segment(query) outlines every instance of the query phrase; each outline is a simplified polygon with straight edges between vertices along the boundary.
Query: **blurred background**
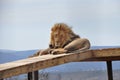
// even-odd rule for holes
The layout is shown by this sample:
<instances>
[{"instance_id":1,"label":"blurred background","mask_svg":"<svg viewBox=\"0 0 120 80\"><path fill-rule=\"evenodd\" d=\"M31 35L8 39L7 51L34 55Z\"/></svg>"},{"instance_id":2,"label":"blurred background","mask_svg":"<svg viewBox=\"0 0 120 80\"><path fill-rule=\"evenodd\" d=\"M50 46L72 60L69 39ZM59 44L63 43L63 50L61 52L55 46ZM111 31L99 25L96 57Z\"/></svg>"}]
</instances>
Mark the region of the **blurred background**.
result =
<instances>
[{"instance_id":1,"label":"blurred background","mask_svg":"<svg viewBox=\"0 0 120 80\"><path fill-rule=\"evenodd\" d=\"M80 35L82 37L88 38L90 41L92 46L119 46L120 44L120 36L119 38L120 30L120 0L0 0L0 49L24 50L36 49L40 49L47 48L49 43L50 31L51 27L56 23L61 22L63 22L67 24L71 27L72 27L75 33Z\"/></svg>"}]
</instances>

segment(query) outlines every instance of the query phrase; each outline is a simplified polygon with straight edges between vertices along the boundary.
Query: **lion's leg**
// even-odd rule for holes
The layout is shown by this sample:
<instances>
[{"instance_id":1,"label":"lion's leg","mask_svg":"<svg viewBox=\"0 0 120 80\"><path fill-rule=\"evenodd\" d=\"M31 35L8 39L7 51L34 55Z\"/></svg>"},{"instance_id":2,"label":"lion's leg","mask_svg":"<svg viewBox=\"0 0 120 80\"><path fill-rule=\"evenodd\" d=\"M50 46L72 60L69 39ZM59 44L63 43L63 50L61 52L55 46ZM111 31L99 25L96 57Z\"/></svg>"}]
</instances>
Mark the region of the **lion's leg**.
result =
<instances>
[{"instance_id":1,"label":"lion's leg","mask_svg":"<svg viewBox=\"0 0 120 80\"><path fill-rule=\"evenodd\" d=\"M68 51L63 48L56 48L58 49L53 49L51 52L51 54L62 54L67 52Z\"/></svg>"},{"instance_id":2,"label":"lion's leg","mask_svg":"<svg viewBox=\"0 0 120 80\"><path fill-rule=\"evenodd\" d=\"M49 53L51 49L50 48L46 48L48 49L43 50L38 54L43 55L49 54Z\"/></svg>"},{"instance_id":3,"label":"lion's leg","mask_svg":"<svg viewBox=\"0 0 120 80\"><path fill-rule=\"evenodd\" d=\"M90 48L90 43L88 39L82 38L83 39L79 38L75 40L70 43L66 46L64 48L65 50L69 50L67 51L69 52L77 50L82 51L86 50Z\"/></svg>"},{"instance_id":4,"label":"lion's leg","mask_svg":"<svg viewBox=\"0 0 120 80\"><path fill-rule=\"evenodd\" d=\"M49 49L40 50L36 52L36 53L29 57L35 57L43 55L50 54L48 53L50 49L48 48Z\"/></svg>"},{"instance_id":5,"label":"lion's leg","mask_svg":"<svg viewBox=\"0 0 120 80\"><path fill-rule=\"evenodd\" d=\"M89 40L85 38L81 39L81 46L79 45L80 48L79 49L80 50L83 51L83 50L86 50L90 48L90 43ZM81 46L82 46L82 47Z\"/></svg>"}]
</instances>

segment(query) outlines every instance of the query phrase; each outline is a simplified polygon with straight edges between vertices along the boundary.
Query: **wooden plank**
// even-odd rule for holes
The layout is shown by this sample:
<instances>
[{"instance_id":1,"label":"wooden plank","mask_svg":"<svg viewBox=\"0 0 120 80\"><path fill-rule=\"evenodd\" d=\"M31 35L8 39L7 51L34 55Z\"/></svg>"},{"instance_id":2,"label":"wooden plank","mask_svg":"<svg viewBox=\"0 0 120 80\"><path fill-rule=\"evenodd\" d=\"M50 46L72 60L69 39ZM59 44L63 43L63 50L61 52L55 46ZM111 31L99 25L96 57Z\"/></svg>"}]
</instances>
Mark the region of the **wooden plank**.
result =
<instances>
[{"instance_id":1,"label":"wooden plank","mask_svg":"<svg viewBox=\"0 0 120 80\"><path fill-rule=\"evenodd\" d=\"M21 60L8 63L2 64L0 64L0 79L5 78L6 78L17 75L26 73L35 71L37 70L46 68L62 64L70 62L86 61L101 61L103 59L107 61L110 60L120 60L120 48L113 48L115 49L111 48L113 49L106 49L94 50L90 50L83 52L74 54L74 53L67 54L53 55L47 55L31 58Z\"/></svg>"},{"instance_id":2,"label":"wooden plank","mask_svg":"<svg viewBox=\"0 0 120 80\"><path fill-rule=\"evenodd\" d=\"M107 49L103 49L91 50L92 52L91 51L92 55L91 53L92 57L89 58L84 61L109 61L113 60L111 61L116 60L120 60L120 48L111 48Z\"/></svg>"},{"instance_id":3,"label":"wooden plank","mask_svg":"<svg viewBox=\"0 0 120 80\"><path fill-rule=\"evenodd\" d=\"M95 53L95 56L98 57L114 57L115 55L115 57L120 55L120 48L111 48L109 49L105 49L97 50L93 50L93 53Z\"/></svg>"}]
</instances>

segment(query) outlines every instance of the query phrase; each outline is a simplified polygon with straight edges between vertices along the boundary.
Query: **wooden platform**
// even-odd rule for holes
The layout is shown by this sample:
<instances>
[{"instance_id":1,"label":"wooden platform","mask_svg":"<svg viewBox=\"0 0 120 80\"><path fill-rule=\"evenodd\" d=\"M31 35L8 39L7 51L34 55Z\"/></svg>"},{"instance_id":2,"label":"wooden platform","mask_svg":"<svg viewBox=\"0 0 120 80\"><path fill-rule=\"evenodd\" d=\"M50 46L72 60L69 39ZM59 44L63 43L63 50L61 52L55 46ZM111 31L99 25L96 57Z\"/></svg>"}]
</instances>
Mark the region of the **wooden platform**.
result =
<instances>
[{"instance_id":1,"label":"wooden platform","mask_svg":"<svg viewBox=\"0 0 120 80\"><path fill-rule=\"evenodd\" d=\"M16 61L3 64L0 64L0 79L2 80L2 79L17 75L23 74L25 73L32 72L42 69L58 65L70 62L88 61L106 61L108 63L108 68L112 69L109 66L111 65L110 63L111 61L120 60L120 48L110 48L108 49L103 49L89 50L79 53L62 54L58 55L47 55L31 58L29 58L21 60ZM111 80L113 79L108 79Z\"/></svg>"}]
</instances>

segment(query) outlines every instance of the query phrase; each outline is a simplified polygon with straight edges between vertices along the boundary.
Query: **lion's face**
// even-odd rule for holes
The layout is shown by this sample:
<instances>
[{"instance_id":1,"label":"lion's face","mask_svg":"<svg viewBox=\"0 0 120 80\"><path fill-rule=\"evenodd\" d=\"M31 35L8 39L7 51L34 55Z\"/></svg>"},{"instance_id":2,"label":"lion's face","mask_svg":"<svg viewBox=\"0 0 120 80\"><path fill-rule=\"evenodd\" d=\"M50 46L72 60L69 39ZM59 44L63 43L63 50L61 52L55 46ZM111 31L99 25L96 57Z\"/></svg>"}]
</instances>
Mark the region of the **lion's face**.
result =
<instances>
[{"instance_id":1,"label":"lion's face","mask_svg":"<svg viewBox=\"0 0 120 80\"><path fill-rule=\"evenodd\" d=\"M51 44L53 48L63 48L63 46L67 43L65 42L69 41L71 36L70 35L71 30L66 24L62 23L57 23L59 24L56 24L52 27L51 32L51 39L50 44Z\"/></svg>"},{"instance_id":2,"label":"lion's face","mask_svg":"<svg viewBox=\"0 0 120 80\"><path fill-rule=\"evenodd\" d=\"M60 30L56 30L58 31L52 32L53 39L54 37L54 42L55 48L62 48L63 47L63 43L64 45L66 41L66 37L65 39L66 35L65 32Z\"/></svg>"}]
</instances>

